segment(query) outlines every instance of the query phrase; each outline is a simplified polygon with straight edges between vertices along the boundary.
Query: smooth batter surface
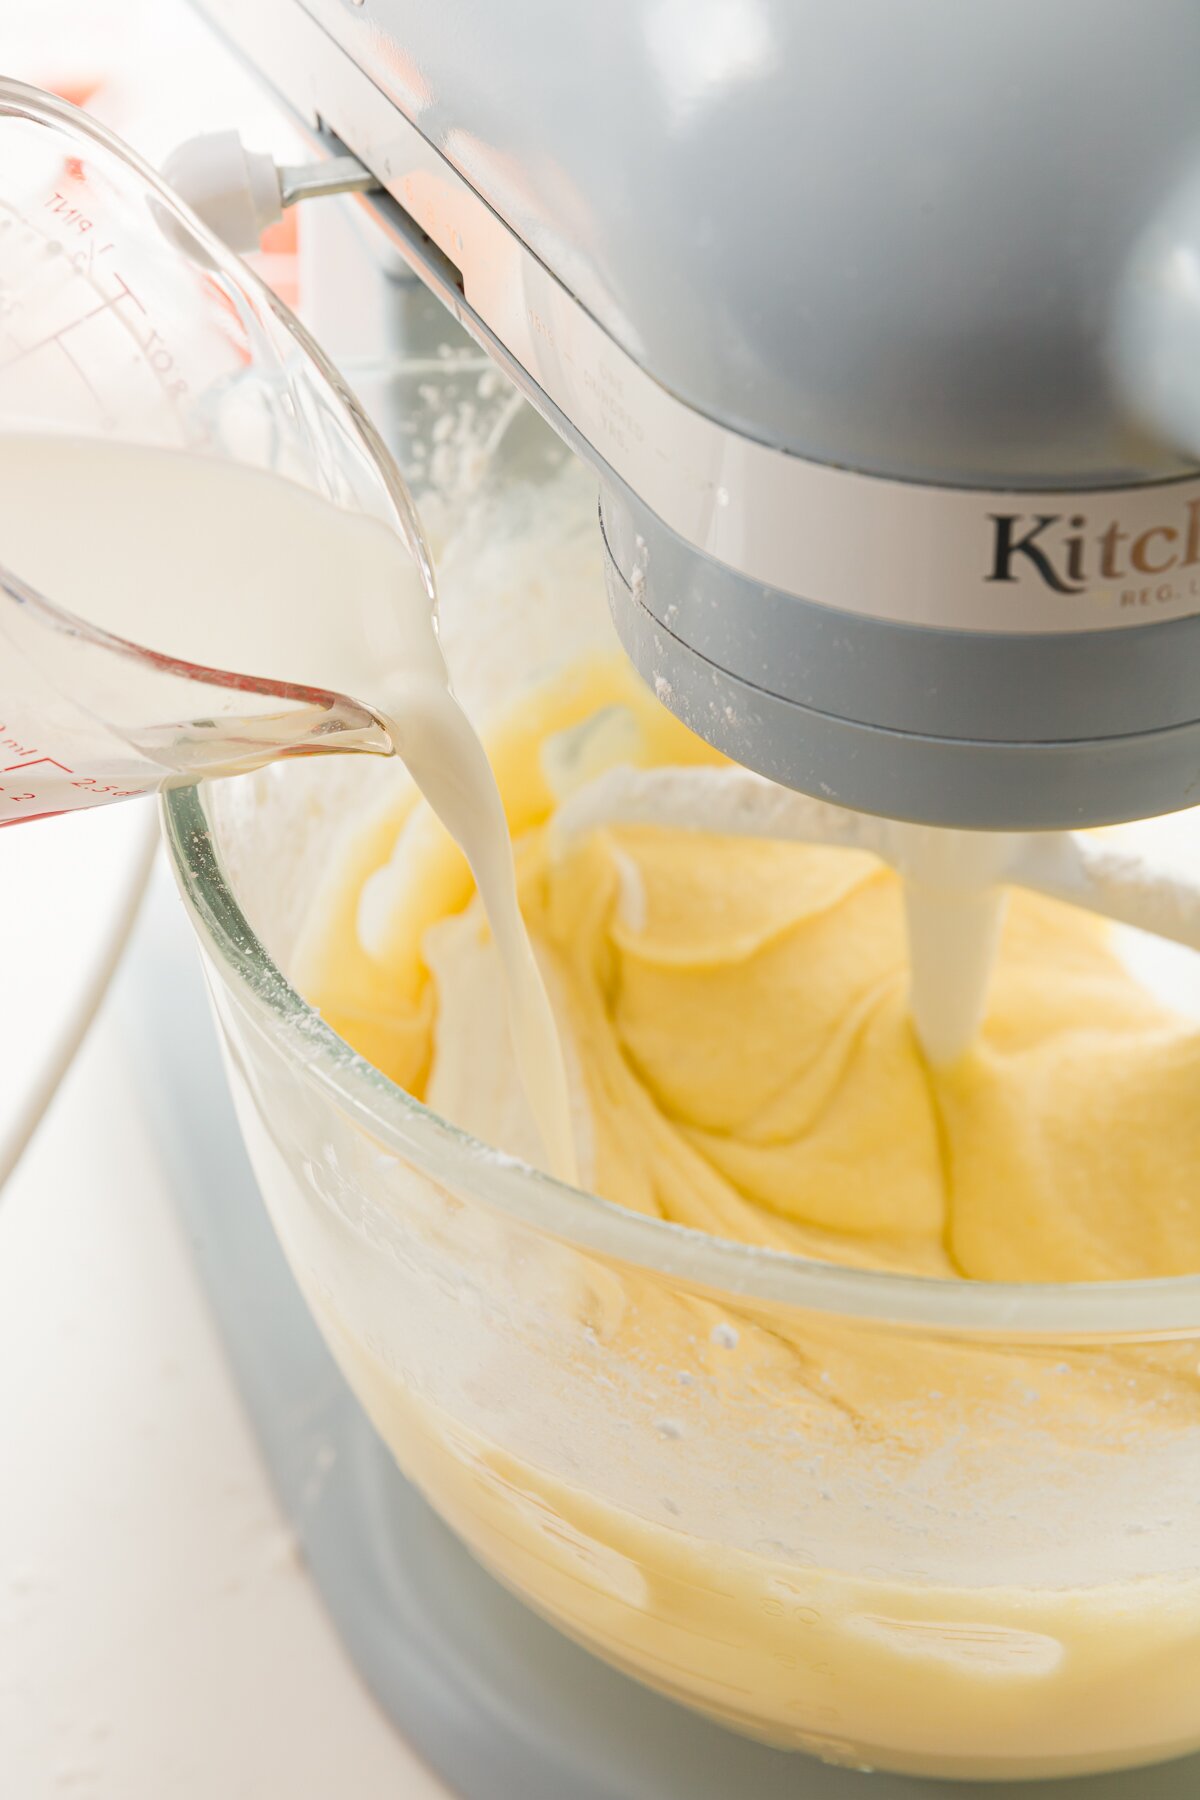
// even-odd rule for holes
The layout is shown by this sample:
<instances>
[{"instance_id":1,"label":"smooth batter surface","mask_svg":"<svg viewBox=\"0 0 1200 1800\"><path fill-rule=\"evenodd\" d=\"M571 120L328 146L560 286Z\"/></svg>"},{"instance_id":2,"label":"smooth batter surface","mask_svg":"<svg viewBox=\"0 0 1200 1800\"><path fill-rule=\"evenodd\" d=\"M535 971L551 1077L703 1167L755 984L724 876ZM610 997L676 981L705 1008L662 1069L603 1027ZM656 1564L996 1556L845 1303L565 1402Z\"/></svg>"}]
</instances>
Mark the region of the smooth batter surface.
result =
<instances>
[{"instance_id":1,"label":"smooth batter surface","mask_svg":"<svg viewBox=\"0 0 1200 1800\"><path fill-rule=\"evenodd\" d=\"M1154 1500L1138 1486L1154 1458L1190 1492L1200 1415L1195 1347L1169 1344L1051 1358L914 1337L900 1341L830 1317L766 1321L630 1276L578 1299L608 1352L638 1368L690 1370L719 1385L732 1356L746 1425L746 1471L735 1438L721 1450L731 1473L807 1481L811 1453L848 1479L842 1548L769 1551L738 1536L769 1498L746 1495L729 1530L674 1527L641 1495L624 1506L511 1450L499 1424L494 1437L429 1410L326 1313L348 1369L400 1459L489 1563L562 1623L658 1684L780 1740L935 1773L1067 1772L1160 1755L1200 1740L1200 1571L1138 1543L1177 1502L1163 1475ZM864 854L641 828L605 831L557 853L544 829L556 799L612 761L705 761L711 756L617 671L589 669L530 703L491 746L517 852L521 901L564 1036L584 1182L615 1202L710 1232L856 1266L986 1280L1099 1280L1200 1270L1198 1031L1139 988L1094 922L1049 902L1013 895L985 1029L972 1052L935 1076L919 1052L909 1017L899 878ZM330 1023L404 1086L494 1145L533 1157L538 1145L512 1064L494 951L462 859L426 813L415 809L366 831L315 913L298 978ZM928 1502L936 1518L928 1544L905 1522ZM766 1463L753 1433L764 1427L778 1440ZM1089 1533L1117 1545L1089 1559Z\"/></svg>"}]
</instances>

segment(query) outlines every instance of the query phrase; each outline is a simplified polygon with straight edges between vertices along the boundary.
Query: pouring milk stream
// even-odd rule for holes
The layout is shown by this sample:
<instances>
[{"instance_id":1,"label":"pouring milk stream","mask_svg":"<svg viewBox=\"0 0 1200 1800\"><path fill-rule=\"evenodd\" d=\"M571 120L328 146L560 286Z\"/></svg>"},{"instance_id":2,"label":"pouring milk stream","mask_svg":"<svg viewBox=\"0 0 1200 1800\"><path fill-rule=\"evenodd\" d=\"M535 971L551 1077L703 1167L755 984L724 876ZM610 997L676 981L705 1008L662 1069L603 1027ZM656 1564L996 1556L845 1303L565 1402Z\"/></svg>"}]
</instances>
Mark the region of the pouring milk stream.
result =
<instances>
[{"instance_id":1,"label":"pouring milk stream","mask_svg":"<svg viewBox=\"0 0 1200 1800\"><path fill-rule=\"evenodd\" d=\"M56 607L110 634L211 671L245 671L279 685L353 695L366 727L374 720L383 730L328 738L328 747L390 749L401 756L420 791L467 857L485 907L502 964L513 1048L551 1170L567 1180L576 1175L563 1057L547 995L520 915L505 816L483 746L452 694L430 602L413 560L397 534L376 520L335 507L307 489L261 470L211 458L86 438L0 434L0 564ZM1000 921L1000 892L971 851L973 835L893 827L905 879L917 1028L931 1057L947 1061L965 1047L981 1019ZM28 747L13 740L19 766L0 793L0 821L57 810L35 798L29 785L63 768L66 755L21 760ZM269 755L250 733L230 731L224 753L217 732L198 776L259 766ZM120 796L100 782L59 777L58 803L78 805Z\"/></svg>"},{"instance_id":2,"label":"pouring milk stream","mask_svg":"<svg viewBox=\"0 0 1200 1800\"><path fill-rule=\"evenodd\" d=\"M114 635L206 669L268 672L276 682L365 696L416 783L471 864L503 963L514 1051L552 1170L566 1180L575 1176L565 1078L553 1017L520 915L504 812L483 748L451 692L430 602L413 560L397 534L376 520L337 508L298 484L231 462L98 440L0 434L0 563L53 604ZM28 792L44 766L11 771L8 796L0 789L0 820L54 809L15 797ZM262 752L234 742L224 772L262 763ZM115 797L85 788L84 801ZM215 758L205 772L223 772Z\"/></svg>"}]
</instances>

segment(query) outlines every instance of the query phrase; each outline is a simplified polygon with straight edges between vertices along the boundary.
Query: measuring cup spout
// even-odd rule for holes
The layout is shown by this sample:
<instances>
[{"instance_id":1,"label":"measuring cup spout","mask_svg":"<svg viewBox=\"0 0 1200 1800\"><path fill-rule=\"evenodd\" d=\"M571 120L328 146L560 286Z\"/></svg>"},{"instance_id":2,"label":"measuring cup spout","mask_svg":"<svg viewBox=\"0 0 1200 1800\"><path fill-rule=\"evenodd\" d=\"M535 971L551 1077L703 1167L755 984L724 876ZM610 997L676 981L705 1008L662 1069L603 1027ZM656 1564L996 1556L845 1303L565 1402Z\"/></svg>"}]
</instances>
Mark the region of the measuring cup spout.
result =
<instances>
[{"instance_id":1,"label":"measuring cup spout","mask_svg":"<svg viewBox=\"0 0 1200 1800\"><path fill-rule=\"evenodd\" d=\"M9 570L0 565L0 826L131 797L183 782L247 771L281 757L334 751L390 754L393 747L387 730L372 709L334 692L188 664L112 635L56 607Z\"/></svg>"}]
</instances>

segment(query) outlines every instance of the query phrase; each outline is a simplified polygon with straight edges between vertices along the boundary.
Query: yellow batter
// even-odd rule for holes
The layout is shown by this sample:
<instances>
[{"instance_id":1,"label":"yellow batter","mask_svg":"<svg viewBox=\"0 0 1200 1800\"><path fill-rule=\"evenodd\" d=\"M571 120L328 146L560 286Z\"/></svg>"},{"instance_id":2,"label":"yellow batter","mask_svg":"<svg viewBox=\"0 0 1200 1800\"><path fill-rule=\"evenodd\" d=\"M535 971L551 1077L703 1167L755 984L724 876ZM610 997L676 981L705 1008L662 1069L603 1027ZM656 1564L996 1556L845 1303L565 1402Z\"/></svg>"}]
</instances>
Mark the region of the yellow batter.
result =
<instances>
[{"instance_id":1,"label":"yellow batter","mask_svg":"<svg viewBox=\"0 0 1200 1800\"><path fill-rule=\"evenodd\" d=\"M550 984L577 1090L583 1170L593 1190L622 1205L716 1234L853 1266L982 1280L1087 1281L1200 1271L1199 1031L1152 1000L1126 972L1097 923L1045 900L1013 895L985 1032L966 1058L934 1076L922 1060L908 1017L899 880L866 854L643 828L607 830L558 853L545 830L555 790L615 760L651 763L716 760L617 669L591 667L537 698L492 743L493 760L517 847L522 906ZM943 1587L892 1579L890 1567L813 1568L730 1544L722 1548L563 1479L417 1402L327 1310L324 1322L373 1414L405 1464L484 1558L557 1620L658 1684L781 1741L938 1772L1065 1772L1163 1754L1200 1739L1200 1597L1193 1579L1036 1590L984 1569ZM804 1325L726 1308L597 1264L570 1300L615 1355L643 1367L693 1367L765 1400L779 1439L828 1446L850 1466L868 1451L910 1482L955 1432L976 1438L977 1479L995 1491L1011 1475L1014 1518L1032 1491L1017 1449L986 1456L1011 1429L1011 1393L1024 1381L1054 1494L1056 1457L1136 1456L1139 1443L1185 1445L1200 1424L1195 1348L1167 1345L1067 1359L1057 1388L1035 1356L893 1337L811 1314ZM301 958L300 984L330 1023L399 1083L505 1148L533 1148L507 1054L485 926L462 857L423 811L386 816L358 840L318 909ZM363 951L355 921L370 880L387 901L388 941L381 957Z\"/></svg>"}]
</instances>

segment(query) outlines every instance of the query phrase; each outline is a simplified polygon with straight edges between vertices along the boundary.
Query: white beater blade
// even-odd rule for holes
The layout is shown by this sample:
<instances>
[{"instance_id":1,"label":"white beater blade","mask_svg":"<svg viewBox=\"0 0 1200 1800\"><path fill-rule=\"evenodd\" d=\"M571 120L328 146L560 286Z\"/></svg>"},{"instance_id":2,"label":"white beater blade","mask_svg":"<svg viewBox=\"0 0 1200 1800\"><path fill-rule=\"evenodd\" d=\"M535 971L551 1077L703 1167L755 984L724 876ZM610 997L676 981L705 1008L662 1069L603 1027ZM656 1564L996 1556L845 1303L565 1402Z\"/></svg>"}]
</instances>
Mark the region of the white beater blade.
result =
<instances>
[{"instance_id":1,"label":"white beater blade","mask_svg":"<svg viewBox=\"0 0 1200 1800\"><path fill-rule=\"evenodd\" d=\"M946 1064L967 1047L982 1021L990 973L1002 921L1004 887L1022 886L1200 951L1200 872L1172 866L1088 836L1067 832L1013 834L949 831L859 814L779 786L744 769L701 767L620 768L612 768L574 792L558 810L551 828L552 851L591 831L613 825L635 824L862 849L893 865L905 878L910 957L914 975L914 1024L930 1062Z\"/></svg>"}]
</instances>

